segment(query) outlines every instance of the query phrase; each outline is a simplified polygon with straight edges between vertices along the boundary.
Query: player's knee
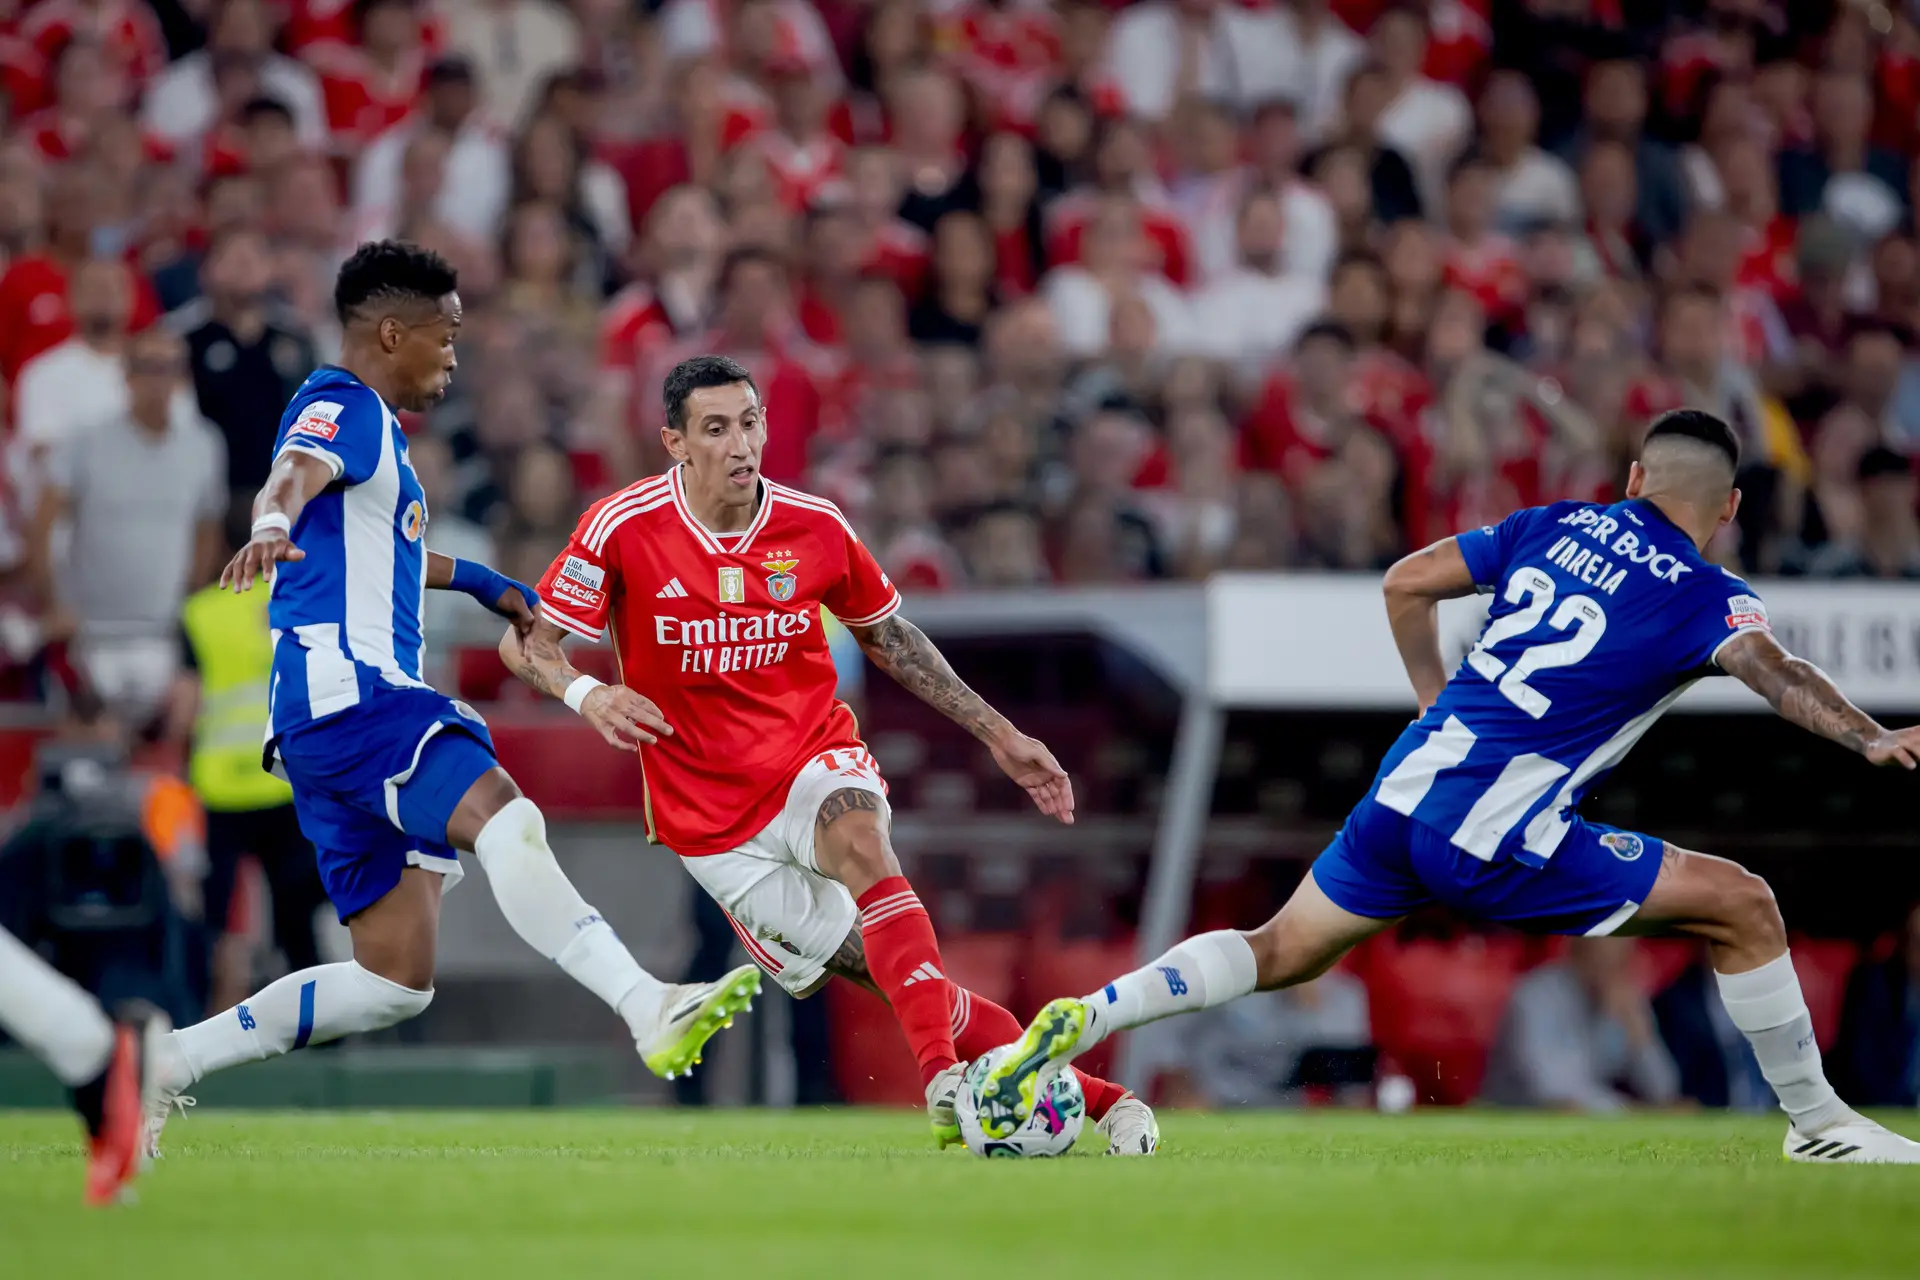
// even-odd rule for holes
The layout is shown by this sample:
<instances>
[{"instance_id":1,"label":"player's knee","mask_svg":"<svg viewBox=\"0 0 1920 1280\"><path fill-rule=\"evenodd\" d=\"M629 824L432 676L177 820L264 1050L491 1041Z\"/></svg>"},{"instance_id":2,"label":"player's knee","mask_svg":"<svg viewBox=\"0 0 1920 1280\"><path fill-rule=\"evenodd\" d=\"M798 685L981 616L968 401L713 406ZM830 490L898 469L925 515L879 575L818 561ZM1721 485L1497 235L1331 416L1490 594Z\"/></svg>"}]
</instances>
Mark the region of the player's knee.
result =
<instances>
[{"instance_id":1,"label":"player's knee","mask_svg":"<svg viewBox=\"0 0 1920 1280\"><path fill-rule=\"evenodd\" d=\"M1726 899L1727 922L1743 945L1769 950L1785 949L1787 940L1784 921L1771 888L1762 876L1742 869L1731 883Z\"/></svg>"},{"instance_id":2,"label":"player's knee","mask_svg":"<svg viewBox=\"0 0 1920 1280\"><path fill-rule=\"evenodd\" d=\"M1259 990L1273 990L1309 980L1330 965L1331 961L1315 970L1312 958L1306 955L1282 915L1277 915L1265 924L1242 935L1253 952L1256 963L1256 985Z\"/></svg>"},{"instance_id":3,"label":"player's knee","mask_svg":"<svg viewBox=\"0 0 1920 1280\"><path fill-rule=\"evenodd\" d=\"M361 965L364 975L364 1017L369 1030L391 1026L418 1016L426 1010L433 998L432 971L430 962L423 973L380 973Z\"/></svg>"},{"instance_id":4,"label":"player's knee","mask_svg":"<svg viewBox=\"0 0 1920 1280\"><path fill-rule=\"evenodd\" d=\"M548 842L544 815L532 801L523 796L517 796L498 809L480 830L474 842L474 853L490 877L496 876L501 869L549 863L555 861Z\"/></svg>"}]
</instances>

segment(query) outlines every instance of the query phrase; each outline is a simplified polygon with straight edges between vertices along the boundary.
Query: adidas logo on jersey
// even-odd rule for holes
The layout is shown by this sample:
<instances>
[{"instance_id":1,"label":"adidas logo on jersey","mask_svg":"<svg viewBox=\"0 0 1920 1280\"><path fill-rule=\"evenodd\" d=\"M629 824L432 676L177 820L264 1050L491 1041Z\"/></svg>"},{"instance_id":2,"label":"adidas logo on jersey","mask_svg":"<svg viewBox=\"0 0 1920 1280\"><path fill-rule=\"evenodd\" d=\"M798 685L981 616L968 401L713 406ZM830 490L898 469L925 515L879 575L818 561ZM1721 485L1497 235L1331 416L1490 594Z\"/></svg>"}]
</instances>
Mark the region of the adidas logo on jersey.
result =
<instances>
[{"instance_id":1,"label":"adidas logo on jersey","mask_svg":"<svg viewBox=\"0 0 1920 1280\"><path fill-rule=\"evenodd\" d=\"M665 586L656 593L656 598L684 598L689 594L676 576Z\"/></svg>"},{"instance_id":2,"label":"adidas logo on jersey","mask_svg":"<svg viewBox=\"0 0 1920 1280\"><path fill-rule=\"evenodd\" d=\"M918 982L932 980L946 980L945 976L930 962L924 962L908 976L903 985L913 985Z\"/></svg>"}]
</instances>

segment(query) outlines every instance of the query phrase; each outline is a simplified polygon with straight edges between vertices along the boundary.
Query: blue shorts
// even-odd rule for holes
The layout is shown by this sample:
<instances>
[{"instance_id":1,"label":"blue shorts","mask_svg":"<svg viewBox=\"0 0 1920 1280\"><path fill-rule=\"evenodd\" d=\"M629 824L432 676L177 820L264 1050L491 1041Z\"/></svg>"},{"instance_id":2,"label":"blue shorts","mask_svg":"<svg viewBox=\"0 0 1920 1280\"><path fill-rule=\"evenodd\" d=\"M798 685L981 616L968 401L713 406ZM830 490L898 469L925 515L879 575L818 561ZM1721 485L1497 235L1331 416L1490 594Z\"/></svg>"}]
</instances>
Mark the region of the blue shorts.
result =
<instances>
[{"instance_id":1,"label":"blue shorts","mask_svg":"<svg viewBox=\"0 0 1920 1280\"><path fill-rule=\"evenodd\" d=\"M1354 810L1337 836L1311 867L1314 880L1334 904L1356 915L1378 919L1397 918L1432 903L1443 903L1470 917L1538 933L1601 935L1611 933L1630 918L1651 891L1665 852L1661 840L1593 823L1573 815L1564 839L1544 867L1533 867L1504 856L1485 862L1452 844L1445 833L1397 813L1368 797Z\"/></svg>"},{"instance_id":2,"label":"blue shorts","mask_svg":"<svg viewBox=\"0 0 1920 1280\"><path fill-rule=\"evenodd\" d=\"M356 706L284 732L276 745L293 793L300 829L315 846L321 880L342 922L376 902L398 885L403 868L412 865L442 873L449 888L463 875L456 851L446 841L447 824L471 784L498 764L487 727L477 713L432 689L377 685Z\"/></svg>"}]
</instances>

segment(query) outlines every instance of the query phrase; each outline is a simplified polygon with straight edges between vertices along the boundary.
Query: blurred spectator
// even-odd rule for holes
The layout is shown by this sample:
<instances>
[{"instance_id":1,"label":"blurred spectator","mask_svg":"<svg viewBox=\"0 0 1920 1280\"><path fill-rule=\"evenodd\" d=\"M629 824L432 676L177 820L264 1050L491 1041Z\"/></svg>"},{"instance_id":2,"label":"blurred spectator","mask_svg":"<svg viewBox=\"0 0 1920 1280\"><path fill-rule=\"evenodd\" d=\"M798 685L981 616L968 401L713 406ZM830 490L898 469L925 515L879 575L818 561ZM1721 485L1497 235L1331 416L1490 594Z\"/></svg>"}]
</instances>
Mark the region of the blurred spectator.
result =
<instances>
[{"instance_id":1,"label":"blurred spectator","mask_svg":"<svg viewBox=\"0 0 1920 1280\"><path fill-rule=\"evenodd\" d=\"M128 382L122 364L134 302L132 275L118 260L96 259L83 262L72 275L70 338L31 358L20 372L16 401L16 444L37 458L71 439L80 430L124 413L128 399Z\"/></svg>"},{"instance_id":2,"label":"blurred spectator","mask_svg":"<svg viewBox=\"0 0 1920 1280\"><path fill-rule=\"evenodd\" d=\"M1300 86L1291 103L1303 135L1310 141L1318 141L1338 118L1343 89L1353 70L1367 57L1366 44L1334 12L1330 0L1290 0L1282 6L1279 16L1298 61L1294 81Z\"/></svg>"},{"instance_id":3,"label":"blurred spectator","mask_svg":"<svg viewBox=\"0 0 1920 1280\"><path fill-rule=\"evenodd\" d=\"M1245 200L1238 219L1238 265L1220 274L1194 299L1193 324L1197 341L1210 356L1235 365L1243 375L1251 375L1291 347L1297 335L1325 308L1326 288L1317 280L1285 271L1283 251L1284 225L1280 201L1272 194L1256 191Z\"/></svg>"},{"instance_id":4,"label":"blurred spectator","mask_svg":"<svg viewBox=\"0 0 1920 1280\"><path fill-rule=\"evenodd\" d=\"M1885 959L1863 965L1854 972L1848 984L1838 1040L1833 1050L1834 1078L1863 1107L1909 1107L1920 1105L1920 907L1910 912L1890 954Z\"/></svg>"},{"instance_id":5,"label":"blurred spectator","mask_svg":"<svg viewBox=\"0 0 1920 1280\"><path fill-rule=\"evenodd\" d=\"M1568 163L1538 146L1539 106L1532 84L1519 71L1496 71L1490 76L1479 100L1480 141L1478 152L1492 168L1496 185L1495 210L1500 227L1511 233L1530 223L1550 222L1565 225L1579 222L1582 210L1577 181Z\"/></svg>"},{"instance_id":6,"label":"blurred spectator","mask_svg":"<svg viewBox=\"0 0 1920 1280\"><path fill-rule=\"evenodd\" d=\"M1124 8L1112 27L1105 77L1122 91L1128 114L1153 122L1166 118L1183 91L1229 104L1242 113L1269 99L1284 96L1299 82L1298 48L1281 16L1271 9L1251 9L1218 0L1151 0Z\"/></svg>"},{"instance_id":7,"label":"blurred spectator","mask_svg":"<svg viewBox=\"0 0 1920 1280\"><path fill-rule=\"evenodd\" d=\"M482 107L487 117L510 130L524 126L547 79L578 64L581 50L577 21L565 5L541 0L477 0L452 7L448 12L448 47L472 65L483 89Z\"/></svg>"},{"instance_id":8,"label":"blurred spectator","mask_svg":"<svg viewBox=\"0 0 1920 1280\"><path fill-rule=\"evenodd\" d=\"M1127 196L1104 196L1087 227L1079 263L1055 267L1041 285L1067 353L1082 357L1100 355L1111 344L1113 316L1123 301L1136 297L1148 308L1155 330L1154 346L1169 351L1186 350L1193 342L1190 308L1179 292L1153 266L1156 253L1142 225L1138 203Z\"/></svg>"},{"instance_id":9,"label":"blurred spectator","mask_svg":"<svg viewBox=\"0 0 1920 1280\"><path fill-rule=\"evenodd\" d=\"M331 148L343 156L357 155L372 140L399 123L413 111L420 96L427 57L418 0L365 0L335 11L347 20L349 40L332 38L316 39L303 53L319 74Z\"/></svg>"},{"instance_id":10,"label":"blurred spectator","mask_svg":"<svg viewBox=\"0 0 1920 1280\"><path fill-rule=\"evenodd\" d=\"M1790 217L1822 211L1867 240L1878 239L1909 217L1908 163L1905 158L1871 144L1869 137L1873 104L1870 88L1864 76L1833 68L1821 74L1814 85L1812 102L1814 137L1805 144L1784 149L1779 156L1781 206Z\"/></svg>"},{"instance_id":11,"label":"blurred spectator","mask_svg":"<svg viewBox=\"0 0 1920 1280\"><path fill-rule=\"evenodd\" d=\"M312 341L272 300L272 267L264 238L255 230L235 229L214 242L203 267L203 297L167 318L171 327L186 338L200 413L220 431L225 443L226 484L236 503L248 504L268 473L281 410L318 362Z\"/></svg>"},{"instance_id":12,"label":"blurred spectator","mask_svg":"<svg viewBox=\"0 0 1920 1280\"><path fill-rule=\"evenodd\" d=\"M1542 965L1524 976L1514 989L1489 1059L1481 1097L1498 1105L1560 1108L1599 1113L1614 1112L1635 1104L1654 1106L1671 1104L1678 1095L1678 1071L1658 1037L1650 1006L1633 973L1634 943L1627 938L1574 938L1564 960Z\"/></svg>"},{"instance_id":13,"label":"blurred spectator","mask_svg":"<svg viewBox=\"0 0 1920 1280\"><path fill-rule=\"evenodd\" d=\"M927 293L913 308L909 329L914 342L929 344L954 343L970 347L978 346L988 317L998 301L996 247L989 226L976 213L957 211L944 215L934 229L931 277Z\"/></svg>"},{"instance_id":14,"label":"blurred spectator","mask_svg":"<svg viewBox=\"0 0 1920 1280\"><path fill-rule=\"evenodd\" d=\"M53 171L45 204L45 235L28 251L13 258L0 282L0 313L8 322L0 326L0 377L13 386L29 360L74 335L76 322L68 297L70 276L93 257L111 257L117 248L112 233L101 225L99 212L105 202L103 175L84 164L64 164ZM130 290L127 314L116 323L138 329L153 320L158 309L150 286L142 276L118 286ZM89 321L97 326L105 322L95 293Z\"/></svg>"},{"instance_id":15,"label":"blurred spectator","mask_svg":"<svg viewBox=\"0 0 1920 1280\"><path fill-rule=\"evenodd\" d=\"M1176 1097L1181 1105L1230 1108L1297 1106L1319 1097L1351 1104L1370 1102L1375 1060L1366 987L1358 978L1337 969L1308 983L1282 990L1259 993L1197 1015L1182 1036L1183 1052Z\"/></svg>"},{"instance_id":16,"label":"blurred spectator","mask_svg":"<svg viewBox=\"0 0 1920 1280\"><path fill-rule=\"evenodd\" d=\"M480 106L473 67L461 59L444 59L431 65L424 78L424 100L419 109L372 138L354 168L353 205L356 216L370 221L401 204L403 160L413 140L428 130L443 134L448 141L443 174L431 207L434 217L459 234L480 241L490 240L498 229L511 189L511 159L507 145L495 125L485 117ZM383 7L393 0L378 0Z\"/></svg>"},{"instance_id":17,"label":"blurred spectator","mask_svg":"<svg viewBox=\"0 0 1920 1280\"><path fill-rule=\"evenodd\" d=\"M1429 20L1425 4L1408 1L1390 5L1376 18L1368 36L1370 52L1382 74L1382 103L1373 127L1380 142L1395 149L1411 164L1424 201L1430 208L1436 206L1448 168L1468 144L1474 122L1471 108L1457 87L1430 79L1423 73L1428 53Z\"/></svg>"},{"instance_id":18,"label":"blurred spectator","mask_svg":"<svg viewBox=\"0 0 1920 1280\"><path fill-rule=\"evenodd\" d=\"M88 677L112 710L129 725L142 726L158 712L179 663L176 639L179 609L188 590L217 572L225 542L221 526L227 514L226 467L221 439L185 398L186 346L171 330L157 326L132 339L126 352L128 399L118 413L77 426L50 450L46 484L37 506L30 548L34 579L42 597L71 618ZM68 521L72 530L63 554L54 531Z\"/></svg>"},{"instance_id":19,"label":"blurred spectator","mask_svg":"<svg viewBox=\"0 0 1920 1280\"><path fill-rule=\"evenodd\" d=\"M1831 538L1807 564L1807 571L1818 576L1840 578L1920 579L1920 516L1915 515L1920 498L1920 481L1916 480L1912 458L1884 447L1874 447L1863 453L1857 468L1861 526L1851 537Z\"/></svg>"},{"instance_id":20,"label":"blurred spectator","mask_svg":"<svg viewBox=\"0 0 1920 1280\"><path fill-rule=\"evenodd\" d=\"M563 212L569 235L582 241L583 265L591 264L594 285L613 280L630 247L632 236L626 188L615 170L592 157L578 135L559 115L549 113L534 120L520 133L513 150L512 198L515 204L537 199L551 204Z\"/></svg>"},{"instance_id":21,"label":"blurred spectator","mask_svg":"<svg viewBox=\"0 0 1920 1280\"><path fill-rule=\"evenodd\" d=\"M1306 158L1305 167L1310 173L1319 170L1329 150L1337 148L1349 150L1358 158L1367 181L1372 219L1385 224L1421 216L1425 197L1410 158L1384 138L1380 128L1383 114L1392 99L1393 85L1387 69L1376 61L1359 65L1346 82L1340 128L1329 133L1327 143ZM1323 186L1329 186L1329 178L1316 174Z\"/></svg>"},{"instance_id":22,"label":"blurred spectator","mask_svg":"<svg viewBox=\"0 0 1920 1280\"><path fill-rule=\"evenodd\" d=\"M1659 241L1676 235L1686 220L1686 185L1677 157L1671 148L1644 133L1649 104L1645 69L1640 63L1623 58L1595 61L1586 74L1585 122L1560 149L1564 158L1584 170L1586 156L1597 144L1614 143L1625 148L1632 161L1635 197L1632 222L1645 234ZM1598 183L1588 184L1589 195Z\"/></svg>"},{"instance_id":23,"label":"blurred spectator","mask_svg":"<svg viewBox=\"0 0 1920 1280\"><path fill-rule=\"evenodd\" d=\"M283 106L301 148L318 149L326 143L326 117L318 77L303 63L273 52L275 17L263 0L217 0L208 20L207 46L177 60L160 73L144 98L141 118L150 133L176 148L200 142L217 122L219 103L215 72L216 63L226 58L246 67L257 77L257 88L250 98L267 98Z\"/></svg>"},{"instance_id":24,"label":"blurred spectator","mask_svg":"<svg viewBox=\"0 0 1920 1280\"><path fill-rule=\"evenodd\" d=\"M1652 1005L1660 1038L1677 1066L1680 1094L1704 1106L1752 1112L1770 1112L1777 1104L1749 1044L1728 1015L1704 947L1693 962L1653 998Z\"/></svg>"}]
</instances>

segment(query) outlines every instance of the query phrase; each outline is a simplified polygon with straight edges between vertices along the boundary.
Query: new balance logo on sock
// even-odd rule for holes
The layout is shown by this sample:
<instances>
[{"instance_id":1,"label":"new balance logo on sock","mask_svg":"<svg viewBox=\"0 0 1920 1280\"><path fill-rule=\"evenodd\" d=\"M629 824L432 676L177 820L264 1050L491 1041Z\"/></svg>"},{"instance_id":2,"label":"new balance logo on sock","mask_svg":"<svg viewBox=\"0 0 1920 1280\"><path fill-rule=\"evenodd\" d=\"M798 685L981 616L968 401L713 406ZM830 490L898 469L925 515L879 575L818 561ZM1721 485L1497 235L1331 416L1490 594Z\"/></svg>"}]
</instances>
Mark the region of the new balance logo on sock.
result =
<instances>
[{"instance_id":1,"label":"new balance logo on sock","mask_svg":"<svg viewBox=\"0 0 1920 1280\"><path fill-rule=\"evenodd\" d=\"M251 1031L256 1029L257 1024L247 1005L242 1004L237 1007L237 1016L239 1023L243 1030Z\"/></svg>"},{"instance_id":2,"label":"new balance logo on sock","mask_svg":"<svg viewBox=\"0 0 1920 1280\"><path fill-rule=\"evenodd\" d=\"M656 593L656 598L684 598L689 594L676 576L665 586Z\"/></svg>"},{"instance_id":3,"label":"new balance logo on sock","mask_svg":"<svg viewBox=\"0 0 1920 1280\"><path fill-rule=\"evenodd\" d=\"M945 975L938 970L931 962L922 962L906 979L903 985L909 986L921 981L934 980L946 980Z\"/></svg>"},{"instance_id":4,"label":"new balance logo on sock","mask_svg":"<svg viewBox=\"0 0 1920 1280\"><path fill-rule=\"evenodd\" d=\"M1188 985L1185 981L1179 969L1171 966L1162 966L1158 969L1166 982L1172 995L1178 997L1187 995L1189 991Z\"/></svg>"}]
</instances>

